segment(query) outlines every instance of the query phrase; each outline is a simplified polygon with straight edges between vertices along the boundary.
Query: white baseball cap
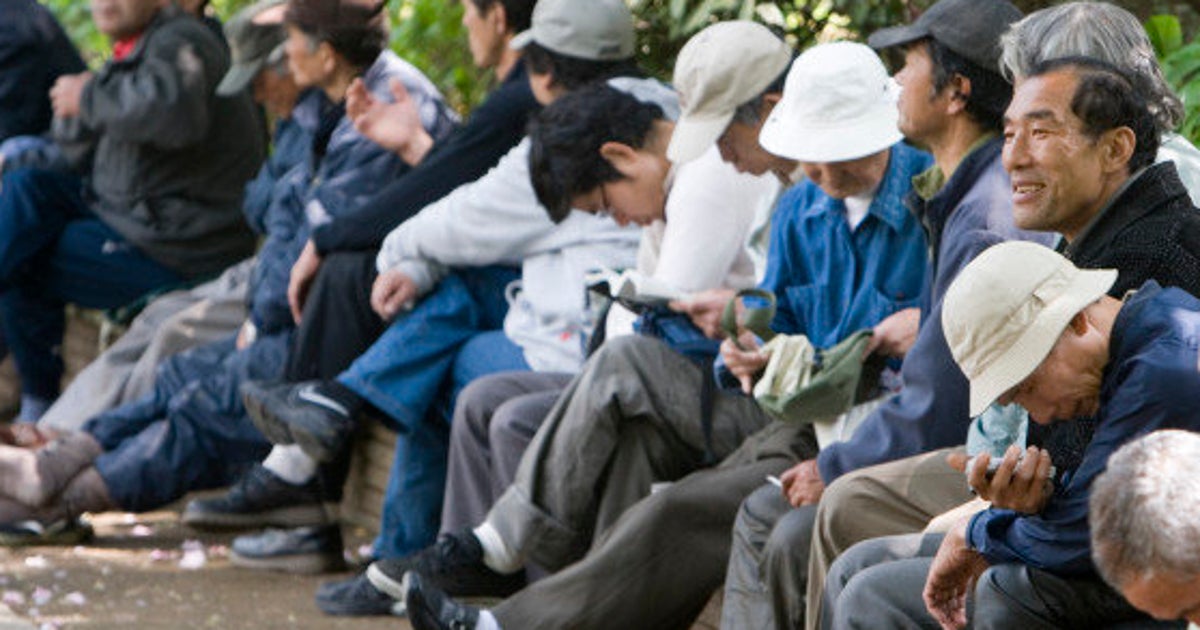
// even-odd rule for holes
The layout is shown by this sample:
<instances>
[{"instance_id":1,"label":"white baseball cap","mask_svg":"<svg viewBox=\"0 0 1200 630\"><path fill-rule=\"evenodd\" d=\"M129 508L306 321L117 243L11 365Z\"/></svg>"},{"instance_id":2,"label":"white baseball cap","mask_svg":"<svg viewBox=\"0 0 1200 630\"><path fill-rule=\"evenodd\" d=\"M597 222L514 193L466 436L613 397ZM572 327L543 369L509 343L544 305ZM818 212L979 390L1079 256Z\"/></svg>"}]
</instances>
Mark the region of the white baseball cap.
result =
<instances>
[{"instance_id":1,"label":"white baseball cap","mask_svg":"<svg viewBox=\"0 0 1200 630\"><path fill-rule=\"evenodd\" d=\"M901 140L896 103L899 90L875 52L865 45L849 41L815 45L794 60L786 81L782 99L775 108L760 132L759 141L762 147L776 155L804 162L840 162L864 157L881 151Z\"/></svg>"},{"instance_id":2,"label":"white baseball cap","mask_svg":"<svg viewBox=\"0 0 1200 630\"><path fill-rule=\"evenodd\" d=\"M673 84L679 92L684 112L675 127L667 153L672 162L681 163L697 158L715 143L730 123L738 107L758 96L785 71L793 56L792 49L765 26L749 21L729 21L711 25L692 37L679 52L674 72Z\"/></svg>"},{"instance_id":3,"label":"white baseball cap","mask_svg":"<svg viewBox=\"0 0 1200 630\"><path fill-rule=\"evenodd\" d=\"M1052 249L1026 241L1010 241L988 248L961 270L943 297L941 319L944 335L954 359L970 381L970 415L977 416L997 399L1033 373L1049 354L1074 316L1107 293L1118 277L1115 269L1081 270Z\"/></svg>"}]
</instances>

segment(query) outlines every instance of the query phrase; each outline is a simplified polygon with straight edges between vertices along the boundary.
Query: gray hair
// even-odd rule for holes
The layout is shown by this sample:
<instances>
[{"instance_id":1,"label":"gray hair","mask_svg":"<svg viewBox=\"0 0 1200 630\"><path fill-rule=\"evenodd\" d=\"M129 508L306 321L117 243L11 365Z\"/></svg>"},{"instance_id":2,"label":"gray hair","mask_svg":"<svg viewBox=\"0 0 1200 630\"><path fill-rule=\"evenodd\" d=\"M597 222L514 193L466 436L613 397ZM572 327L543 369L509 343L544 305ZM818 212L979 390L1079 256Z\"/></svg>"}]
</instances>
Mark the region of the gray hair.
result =
<instances>
[{"instance_id":1,"label":"gray hair","mask_svg":"<svg viewBox=\"0 0 1200 630\"><path fill-rule=\"evenodd\" d=\"M1014 23L1001 39L1001 71L1010 81L1028 74L1033 67L1046 60L1070 56L1088 56L1104 61L1133 74L1146 92L1146 99L1160 133L1170 132L1178 126L1184 114L1183 104L1164 78L1145 30L1134 15L1116 5L1100 2L1071 2L1037 11Z\"/></svg>"},{"instance_id":2,"label":"gray hair","mask_svg":"<svg viewBox=\"0 0 1200 630\"><path fill-rule=\"evenodd\" d=\"M1106 471L1095 480L1090 495L1089 522L1093 560L1100 573L1108 583L1119 589L1131 579L1148 578L1158 573L1181 576L1200 576L1200 484L1200 434L1177 430L1164 430L1155 432L1124 445L1109 458Z\"/></svg>"}]
</instances>

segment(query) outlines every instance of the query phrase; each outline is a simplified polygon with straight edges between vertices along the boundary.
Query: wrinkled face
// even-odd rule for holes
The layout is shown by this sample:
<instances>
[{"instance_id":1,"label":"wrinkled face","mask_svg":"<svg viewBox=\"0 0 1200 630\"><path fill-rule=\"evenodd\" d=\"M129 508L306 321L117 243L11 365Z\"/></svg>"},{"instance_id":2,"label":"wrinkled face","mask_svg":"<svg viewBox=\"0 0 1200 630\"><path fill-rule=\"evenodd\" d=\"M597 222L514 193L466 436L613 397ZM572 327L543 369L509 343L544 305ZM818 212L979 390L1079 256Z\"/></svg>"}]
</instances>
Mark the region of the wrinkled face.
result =
<instances>
[{"instance_id":1,"label":"wrinkled face","mask_svg":"<svg viewBox=\"0 0 1200 630\"><path fill-rule=\"evenodd\" d=\"M1000 404L1018 403L1027 410L1032 420L1041 424L1049 424L1056 420L1069 420L1092 417L1098 413L1100 389L1105 358L1103 348L1096 354L1098 331L1089 325L1086 333L1081 334L1070 327L1064 332L1047 357L1029 376L999 399Z\"/></svg>"},{"instance_id":2,"label":"wrinkled face","mask_svg":"<svg viewBox=\"0 0 1200 630\"><path fill-rule=\"evenodd\" d=\"M304 32L290 23L287 27L288 36L285 42L285 51L293 81L301 89L319 86L331 75L332 71L323 53L323 49L329 45L325 44L313 46L312 41Z\"/></svg>"},{"instance_id":3,"label":"wrinkled face","mask_svg":"<svg viewBox=\"0 0 1200 630\"><path fill-rule=\"evenodd\" d=\"M467 31L469 47L474 64L480 68L491 68L497 65L507 44L504 38L505 25L499 10L500 3L491 4L486 12L481 13L473 0L463 0L464 12L461 23Z\"/></svg>"},{"instance_id":4,"label":"wrinkled face","mask_svg":"<svg viewBox=\"0 0 1200 630\"><path fill-rule=\"evenodd\" d=\"M165 3L165 0L91 0L91 10L94 22L99 31L113 39L120 39L136 35L146 27Z\"/></svg>"},{"instance_id":5,"label":"wrinkled face","mask_svg":"<svg viewBox=\"0 0 1200 630\"><path fill-rule=\"evenodd\" d=\"M1185 620L1194 624L1200 624L1200 575L1184 576L1169 573L1138 577L1122 586L1121 593L1135 607L1160 620Z\"/></svg>"},{"instance_id":6,"label":"wrinkled face","mask_svg":"<svg viewBox=\"0 0 1200 630\"><path fill-rule=\"evenodd\" d=\"M279 71L270 67L264 67L255 77L252 84L254 100L261 105L274 116L281 118L286 118L290 117L300 90L288 71Z\"/></svg>"},{"instance_id":7,"label":"wrinkled face","mask_svg":"<svg viewBox=\"0 0 1200 630\"><path fill-rule=\"evenodd\" d=\"M905 137L914 142L925 143L939 132L945 124L945 108L949 90L945 89L939 92L934 91L933 62L929 54L927 45L923 42L919 42L906 48L904 55L904 66L893 76L902 89L897 104L899 114L898 127Z\"/></svg>"},{"instance_id":8,"label":"wrinkled face","mask_svg":"<svg viewBox=\"0 0 1200 630\"><path fill-rule=\"evenodd\" d=\"M620 225L635 224L645 226L665 217L666 192L665 185L670 167L669 161L660 152L644 149L632 149L631 157L617 161L609 160L622 176L619 180L604 183L595 189L573 198L573 206L577 209L593 213L608 214Z\"/></svg>"},{"instance_id":9,"label":"wrinkled face","mask_svg":"<svg viewBox=\"0 0 1200 630\"><path fill-rule=\"evenodd\" d=\"M887 150L869 156L850 161L823 163L802 162L801 165L806 176L832 198L841 199L870 192L876 188L882 180L887 168L888 160Z\"/></svg>"},{"instance_id":10,"label":"wrinkled face","mask_svg":"<svg viewBox=\"0 0 1200 630\"><path fill-rule=\"evenodd\" d=\"M1070 110L1078 81L1071 71L1060 71L1020 81L1005 116L1003 163L1009 173L1012 187L1014 220L1017 226L1024 229L1061 232L1069 236L1076 234L1102 209L1109 195L1102 176L1104 145L1084 134L1082 121Z\"/></svg>"}]
</instances>

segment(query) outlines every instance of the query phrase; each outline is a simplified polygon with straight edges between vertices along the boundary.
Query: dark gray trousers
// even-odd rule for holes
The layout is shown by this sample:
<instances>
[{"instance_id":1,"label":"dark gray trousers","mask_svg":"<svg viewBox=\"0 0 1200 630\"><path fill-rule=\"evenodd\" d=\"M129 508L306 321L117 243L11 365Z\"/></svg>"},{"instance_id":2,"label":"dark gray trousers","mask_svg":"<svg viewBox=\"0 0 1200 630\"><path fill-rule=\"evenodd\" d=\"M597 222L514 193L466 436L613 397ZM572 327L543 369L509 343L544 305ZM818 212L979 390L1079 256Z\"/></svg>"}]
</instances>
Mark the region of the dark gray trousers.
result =
<instances>
[{"instance_id":1,"label":"dark gray trousers","mask_svg":"<svg viewBox=\"0 0 1200 630\"><path fill-rule=\"evenodd\" d=\"M526 453L514 483L489 514L488 521L527 558L552 567L568 566L501 603L493 612L504 628L687 628L723 579L730 549L730 532L739 505L765 478L817 453L811 427L773 423L750 397L720 392L713 403L712 454L725 458L718 468L703 470L705 441L698 417L704 375L698 367L655 340L633 337L610 340L589 362L556 404ZM651 482L680 480L647 498Z\"/></svg>"},{"instance_id":2,"label":"dark gray trousers","mask_svg":"<svg viewBox=\"0 0 1200 630\"><path fill-rule=\"evenodd\" d=\"M574 375L523 371L492 374L475 380L460 392L452 418L447 481L442 513L441 532L451 533L474 527L482 522L495 501L512 482L524 451L544 419Z\"/></svg>"},{"instance_id":3,"label":"dark gray trousers","mask_svg":"<svg viewBox=\"0 0 1200 630\"><path fill-rule=\"evenodd\" d=\"M922 595L930 565L944 535L939 534L921 535L917 534L878 538L855 545L835 561L827 578L823 610L822 627L838 629L857 628L928 628L935 630L939 627L925 607ZM979 630L1008 629L1052 630L1062 628L1175 628L1182 624L1157 622L1132 607L1117 593L1096 576L1066 578L1020 564L993 565L981 575L968 605L969 627Z\"/></svg>"}]
</instances>

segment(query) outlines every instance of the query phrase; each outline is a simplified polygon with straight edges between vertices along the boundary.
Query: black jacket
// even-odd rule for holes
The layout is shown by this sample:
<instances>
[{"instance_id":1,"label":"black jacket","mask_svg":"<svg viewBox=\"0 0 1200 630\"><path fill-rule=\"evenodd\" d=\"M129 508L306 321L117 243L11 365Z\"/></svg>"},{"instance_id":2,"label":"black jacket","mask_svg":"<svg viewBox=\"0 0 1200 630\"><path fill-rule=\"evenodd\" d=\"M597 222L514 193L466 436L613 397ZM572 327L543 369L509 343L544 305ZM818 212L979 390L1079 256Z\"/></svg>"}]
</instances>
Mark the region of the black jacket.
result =
<instances>
[{"instance_id":1,"label":"black jacket","mask_svg":"<svg viewBox=\"0 0 1200 630\"><path fill-rule=\"evenodd\" d=\"M226 49L208 26L171 6L160 10L128 57L104 65L83 90L80 115L76 120L55 120L55 138L86 175L86 157L93 150L89 182L94 195L91 206L98 217L150 257L184 275L194 277L215 273L253 253L255 239L240 212L244 186L255 174L266 152L262 124L247 93L231 97L217 97L215 89L231 63Z\"/></svg>"},{"instance_id":2,"label":"black jacket","mask_svg":"<svg viewBox=\"0 0 1200 630\"><path fill-rule=\"evenodd\" d=\"M1172 161L1151 165L1132 181L1076 240L1060 249L1077 266L1083 268L1114 268L1118 270L1118 279L1108 294L1120 300L1128 290L1137 290L1150 279L1165 287L1178 287L1200 298L1200 210L1194 208ZM1096 419L1080 419L1072 422L1060 422L1045 426L1030 422L1028 442L1046 447L1059 473L1077 468L1096 428Z\"/></svg>"}]
</instances>

